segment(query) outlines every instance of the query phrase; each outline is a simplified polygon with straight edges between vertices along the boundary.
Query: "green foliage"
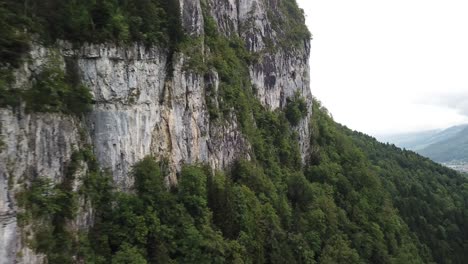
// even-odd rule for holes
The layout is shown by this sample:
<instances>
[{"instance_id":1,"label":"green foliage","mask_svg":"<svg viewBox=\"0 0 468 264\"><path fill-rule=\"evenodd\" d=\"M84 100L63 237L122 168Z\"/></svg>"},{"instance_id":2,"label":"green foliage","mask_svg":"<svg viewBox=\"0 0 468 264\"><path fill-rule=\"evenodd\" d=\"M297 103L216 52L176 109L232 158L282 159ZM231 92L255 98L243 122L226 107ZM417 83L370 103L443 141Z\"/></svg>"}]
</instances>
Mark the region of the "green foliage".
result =
<instances>
[{"instance_id":1,"label":"green foliage","mask_svg":"<svg viewBox=\"0 0 468 264\"><path fill-rule=\"evenodd\" d=\"M304 98L300 97L299 93L296 93L293 98L288 98L285 110L286 117L291 124L291 125L296 126L298 125L300 121L306 117L307 117L308 112L307 108L307 104Z\"/></svg>"},{"instance_id":2,"label":"green foliage","mask_svg":"<svg viewBox=\"0 0 468 264\"><path fill-rule=\"evenodd\" d=\"M60 112L79 115L80 114L89 111L91 107L92 96L88 88L81 84L71 84L71 77L67 76L61 69L59 64L56 60L52 59L49 63L36 77L36 82L32 88L24 92L24 97L26 101L28 111L35 112Z\"/></svg>"},{"instance_id":3,"label":"green foliage","mask_svg":"<svg viewBox=\"0 0 468 264\"><path fill-rule=\"evenodd\" d=\"M128 244L124 244L121 248L116 254L114 258L112 260L112 264L146 264L147 262L145 259L136 247L132 247Z\"/></svg>"},{"instance_id":4,"label":"green foliage","mask_svg":"<svg viewBox=\"0 0 468 264\"><path fill-rule=\"evenodd\" d=\"M58 39L64 39L76 42L105 42L114 41L118 42L139 41L151 44L156 43L163 44L176 43L183 38L183 34L180 19L179 3L175 0L142 0L128 1L106 0L87 0L81 1L73 0L69 1L51 0L40 1L36 0L21 2L7 0L0 8L0 21L2 32L6 37L0 44L2 48L1 58L11 58L16 61L27 47L24 30L40 34L45 41L52 42Z\"/></svg>"},{"instance_id":5,"label":"green foliage","mask_svg":"<svg viewBox=\"0 0 468 264\"><path fill-rule=\"evenodd\" d=\"M402 150L392 145L383 144L370 137L358 132L354 132L344 127L339 127L353 142L365 152L376 172L381 178L385 188L390 194L397 209L402 218L420 242L419 248L423 251L427 251L426 255L432 255L435 262L440 263L464 263L468 257L468 230L466 226L468 222L467 206L468 196L468 180L465 176L422 157L413 152Z\"/></svg>"},{"instance_id":6,"label":"green foliage","mask_svg":"<svg viewBox=\"0 0 468 264\"><path fill-rule=\"evenodd\" d=\"M277 8L273 9L268 12L268 17L272 24L273 29L278 33L279 37L278 41L281 47L286 48L297 46L304 45L304 41L311 38L311 34L305 24L305 19L303 10L299 8L295 0L283 0L277 2Z\"/></svg>"},{"instance_id":7,"label":"green foliage","mask_svg":"<svg viewBox=\"0 0 468 264\"><path fill-rule=\"evenodd\" d=\"M22 93L20 90L16 89L11 89L10 90L11 84L14 80L11 71L10 71L6 69L0 69L0 107L4 107L9 106L17 107L20 103L20 100Z\"/></svg>"},{"instance_id":8,"label":"green foliage","mask_svg":"<svg viewBox=\"0 0 468 264\"><path fill-rule=\"evenodd\" d=\"M76 250L77 245L72 232L67 226L67 222L75 218L78 207L77 202L77 193L73 191L73 182L75 173L80 167L82 162L86 161L87 157L87 151L77 151L72 154L71 160L67 167L65 177L60 184L54 184L50 179L41 177L37 178L18 195L18 204L24 211L18 215L19 223L22 226L31 225L34 232L34 237L29 242L29 246L38 252L46 255L48 263L73 263L72 257Z\"/></svg>"},{"instance_id":9,"label":"green foliage","mask_svg":"<svg viewBox=\"0 0 468 264\"><path fill-rule=\"evenodd\" d=\"M163 174L164 167L163 163L157 165L151 157L147 157L141 161L133 167L133 175L135 179L134 187L139 195L149 194L152 192L160 193L164 188L164 178L165 174Z\"/></svg>"},{"instance_id":10,"label":"green foliage","mask_svg":"<svg viewBox=\"0 0 468 264\"><path fill-rule=\"evenodd\" d=\"M96 212L93 226L87 235L83 236L76 251L79 259L87 263L351 263L463 263L465 251L463 200L468 195L466 179L417 155L399 150L388 150L386 146L336 124L325 110L315 101L312 122L314 131L311 140L316 151L308 167L291 167L279 163L280 154L276 151L263 153L264 158L250 161L240 160L225 175L200 165L183 166L180 174L178 187L167 189L164 180L168 173L166 162L156 163L152 157L145 158L134 166L132 172L135 182L135 190L125 194L113 188L111 179L105 174L96 172L97 162L88 151L83 151L73 159L86 161L91 171L86 178L80 194L89 199ZM421 162L419 170L437 172L442 182L433 181L422 176L417 181L440 185L437 190L450 187L454 194L439 192L445 197L423 196L417 200L412 197L419 194L417 186L404 192L405 184L413 184L412 176L404 173L413 162ZM41 238L40 248L47 248L53 258L64 262L62 254L52 254L70 251L54 249L57 241L71 250L77 247L68 239L64 239L45 229ZM41 193L49 193L50 187L35 188L31 196L44 211L61 212L61 206L43 206L50 203ZM264 125L281 121L290 126L283 113L264 111L262 119L256 119L261 130ZM443 215L428 214L426 202L431 201L432 208ZM405 181L398 179L394 169L405 177ZM452 254L439 259L448 249ZM71 163L70 170L77 168ZM425 186L430 194L431 187ZM386 162L378 164L378 160Z\"/></svg>"},{"instance_id":11,"label":"green foliage","mask_svg":"<svg viewBox=\"0 0 468 264\"><path fill-rule=\"evenodd\" d=\"M16 4L11 1L1 1L0 6L0 68L7 66L18 67L23 54L29 50L29 40L27 35L19 26L24 23L21 13L15 12ZM2 79L0 76L0 82Z\"/></svg>"},{"instance_id":12,"label":"green foliage","mask_svg":"<svg viewBox=\"0 0 468 264\"><path fill-rule=\"evenodd\" d=\"M187 209L190 214L196 219L203 219L206 217L207 205L207 192L206 188L207 174L203 169L193 166L187 166L183 168L181 174L182 178L181 179L178 186L179 196L181 201Z\"/></svg>"},{"instance_id":13,"label":"green foliage","mask_svg":"<svg viewBox=\"0 0 468 264\"><path fill-rule=\"evenodd\" d=\"M466 191L467 179L456 172L437 164L410 151L404 151L394 146L383 144L364 134L352 131L333 122L326 111L321 107L319 102L315 102L313 125L315 135L312 139L314 145L319 145L323 150L312 160L319 164L312 167L312 172L321 173L319 181L326 181L338 187L340 195L350 194L338 203L350 207L346 203L356 201L358 207L354 206L351 216L361 222L372 220L370 216L377 215L378 230L375 226L369 230L371 235L377 238L384 236L393 255L390 259L398 263L425 263L433 261L440 263L463 263L466 258L467 240L467 231L464 223L468 221L465 208L468 195ZM340 171L334 162L349 164L350 161L366 167L367 172L355 173L355 166L346 165L347 172ZM379 247L372 251L382 252L382 244L376 244L375 238L366 243L366 237L360 235L353 240L367 248L371 243ZM363 190L362 194L357 198L353 192L349 193L348 182ZM382 215L378 216L380 214L374 201L384 204ZM407 237L398 242L401 237L401 231ZM340 176L344 173L348 173L346 179ZM357 180L358 185L353 184L353 177ZM378 193L385 194L382 198L378 198ZM374 253L365 253L375 258ZM395 248L395 243L400 244L399 248ZM417 254L421 258L414 258ZM328 163L332 165L323 166Z\"/></svg>"},{"instance_id":14,"label":"green foliage","mask_svg":"<svg viewBox=\"0 0 468 264\"><path fill-rule=\"evenodd\" d=\"M81 84L75 68L71 69L72 65L67 65L67 74L62 70L59 60L51 56L50 60L37 75L34 75L34 86L26 90L12 88L13 78L11 70L7 69L0 69L0 107L18 107L22 101L26 101L26 110L32 112L60 112L70 114L80 115L91 110L92 99L92 95L87 87Z\"/></svg>"},{"instance_id":15,"label":"green foliage","mask_svg":"<svg viewBox=\"0 0 468 264\"><path fill-rule=\"evenodd\" d=\"M330 239L330 243L323 249L323 254L320 259L320 263L327 264L341 263L346 264L353 264L362 263L356 250L351 248L349 240L344 240L341 236L337 236Z\"/></svg>"},{"instance_id":16,"label":"green foliage","mask_svg":"<svg viewBox=\"0 0 468 264\"><path fill-rule=\"evenodd\" d=\"M104 179L105 175L93 174L88 181L87 188L83 191L83 195L94 194L90 197L95 207L99 208L96 223L88 236L92 254L89 249L82 252L88 252L81 258L99 260L98 263L127 263L127 255L132 255L139 263L159 261L166 263L211 263L212 259L217 263L223 263L226 255L226 250L230 248L217 231L210 226L206 194L206 170L196 167L187 167L183 169L179 190L171 192L165 188L164 179L165 171L163 163L156 163L150 156L135 165L133 172L135 179L136 194L126 194L113 191L108 180ZM107 184L90 184L107 182Z\"/></svg>"},{"instance_id":17,"label":"green foliage","mask_svg":"<svg viewBox=\"0 0 468 264\"><path fill-rule=\"evenodd\" d=\"M325 142L320 145L323 149L320 162L309 167L304 173L299 170L295 172L281 171L276 175L252 161L239 161L228 175L213 173L204 166L187 166L182 169L178 189L170 190L164 188L164 165L156 163L149 157L136 164L133 171L137 193L125 194L110 190L109 186L101 185L90 193L106 193L105 205L98 210L97 221L89 235L95 258L106 262L125 261L124 255L135 255L135 259L148 261L164 259L166 263L236 263L240 262L255 263L416 263L431 262L431 257L424 254L417 239L413 238L408 227L394 208L390 196L383 187L380 179L369 167L365 157L350 140L334 123L321 123L314 140L322 141L320 133L333 133L328 138L336 139L333 146ZM332 122L325 112L315 112L327 122Z\"/></svg>"},{"instance_id":18,"label":"green foliage","mask_svg":"<svg viewBox=\"0 0 468 264\"><path fill-rule=\"evenodd\" d=\"M60 212L64 211L64 208L62 207L61 200L67 196L65 192L59 188L56 188L50 179L44 178L39 178L31 183L31 186L28 191L20 195L20 206L28 209L28 213L29 213L35 216L46 216Z\"/></svg>"},{"instance_id":19,"label":"green foliage","mask_svg":"<svg viewBox=\"0 0 468 264\"><path fill-rule=\"evenodd\" d=\"M188 61L184 62L184 70L194 72L199 74L204 75L209 72L208 66L206 62L205 54L203 53L204 47L204 37L198 37L196 38L186 38L178 44L177 49L179 51L183 54L188 57ZM211 94L213 100L215 98L215 94ZM206 91L209 93L210 91Z\"/></svg>"},{"instance_id":20,"label":"green foliage","mask_svg":"<svg viewBox=\"0 0 468 264\"><path fill-rule=\"evenodd\" d=\"M220 81L218 91L208 91L206 98L211 119L222 122L233 118L238 121L244 134L254 148L255 159L271 171L271 174L280 174L282 163L289 169L298 169L302 166L297 139L297 135L289 125L284 112L280 111L271 112L264 108L254 94L253 88L249 78L249 66L255 58L246 50L245 44L241 39L234 37L228 38L218 33L216 23L209 13L205 4L203 10L205 25L205 43L210 51L206 64L207 69L214 69L218 74ZM302 106L299 97L297 105ZM212 101L217 97L217 105Z\"/></svg>"},{"instance_id":21,"label":"green foliage","mask_svg":"<svg viewBox=\"0 0 468 264\"><path fill-rule=\"evenodd\" d=\"M177 190L165 190L163 180L163 166L154 162L152 158L146 158L136 165L133 171L137 191L135 195L109 192L109 187L102 186L108 191L101 192L97 190L91 193L107 193L105 210L98 210L100 220L90 232L89 238L97 255L107 252L100 258L115 261L122 258L121 248L132 244L133 254L141 255L149 262L153 259L164 259L175 262L220 263L239 261L261 263L351 263L376 262L381 263L422 263L419 251L405 224L392 206L390 198L381 185L378 177L368 170L363 155L353 158L357 153L356 147L342 134L337 129L328 127L334 135L329 137L344 142L336 142L343 157L333 155L334 146L322 153L322 162L308 168L305 174L300 171L291 174L285 171L275 176L261 166L248 161L239 161L228 175L217 173L213 175L206 168L199 166L189 166L182 169L180 181ZM107 246L105 250L99 249L102 245Z\"/></svg>"}]
</instances>

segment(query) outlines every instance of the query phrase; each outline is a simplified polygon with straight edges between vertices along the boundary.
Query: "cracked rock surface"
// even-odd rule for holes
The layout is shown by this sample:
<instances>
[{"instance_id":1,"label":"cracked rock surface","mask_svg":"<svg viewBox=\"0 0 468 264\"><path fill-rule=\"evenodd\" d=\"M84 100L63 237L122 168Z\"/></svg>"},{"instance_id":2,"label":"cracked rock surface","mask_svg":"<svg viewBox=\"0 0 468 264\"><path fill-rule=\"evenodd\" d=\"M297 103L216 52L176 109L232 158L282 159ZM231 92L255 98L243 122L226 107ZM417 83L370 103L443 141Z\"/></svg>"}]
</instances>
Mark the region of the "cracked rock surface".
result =
<instances>
[{"instance_id":1,"label":"cracked rock surface","mask_svg":"<svg viewBox=\"0 0 468 264\"><path fill-rule=\"evenodd\" d=\"M30 59L15 72L17 90L32 87L32 78L47 62L48 57L53 53L58 53L64 69L68 59L74 59L82 82L91 89L95 104L91 112L82 118L56 113L27 113L22 106L18 109L0 108L0 133L3 144L0 150L0 263L44 263L44 257L28 248L17 222L17 214L20 210L14 196L37 177L46 177L57 183L62 181L64 172L74 150L91 145L102 168L110 171L117 186L125 191L132 187L132 179L128 175L133 164L149 154L158 159L167 159L173 172L168 179L169 184L177 184L176 172L183 164L200 162L208 164L215 169L224 169L239 157L249 159L251 148L241 132L234 114L223 124L211 122L205 98L208 86L216 91L219 85L218 74L214 71L206 76L187 70L188 55L180 54L171 55L166 49L135 44L124 47L113 44L85 44L78 48L62 41L53 49L34 44L30 52ZM223 35L242 37L250 51L262 54L259 60L249 68L251 82L257 90L257 97L263 105L272 110L284 107L288 98L297 92L307 99L310 117L312 97L309 86L309 44L287 50L281 49L270 51L266 48L265 40L276 38L276 33L266 15L268 8L274 8L262 0L208 0L210 11ZM204 23L200 0L180 0L182 24L188 35L194 37L203 36ZM309 150L309 118L305 118L296 128L299 136L302 158L306 161ZM85 228L91 224L89 211L81 210L73 226ZM172 72L168 74L168 61L172 60Z\"/></svg>"}]
</instances>

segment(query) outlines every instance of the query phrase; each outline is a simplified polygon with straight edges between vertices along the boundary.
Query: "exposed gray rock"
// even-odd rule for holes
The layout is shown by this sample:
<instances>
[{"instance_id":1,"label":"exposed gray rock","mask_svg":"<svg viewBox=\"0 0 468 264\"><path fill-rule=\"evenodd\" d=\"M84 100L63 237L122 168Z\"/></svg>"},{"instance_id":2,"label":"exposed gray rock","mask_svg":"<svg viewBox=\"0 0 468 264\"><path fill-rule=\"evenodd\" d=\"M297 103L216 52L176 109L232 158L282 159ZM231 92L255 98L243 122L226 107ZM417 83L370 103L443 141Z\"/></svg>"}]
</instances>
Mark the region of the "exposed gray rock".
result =
<instances>
[{"instance_id":1,"label":"exposed gray rock","mask_svg":"<svg viewBox=\"0 0 468 264\"><path fill-rule=\"evenodd\" d=\"M149 154L158 160L168 159L172 173L167 179L170 184L177 184L176 173L183 164L200 162L209 164L213 169L224 169L239 157L250 159L251 148L243 136L234 113L225 121L210 121L205 97L209 96L217 103L216 94L219 84L218 74L214 71L203 76L186 68L189 55L176 54L169 59L170 53L163 48L152 47L136 44L124 47L113 44L86 44L77 49L67 42L60 42L55 49L34 45L29 59L16 73L15 89L27 89L32 86L33 78L48 61L51 56L57 57L64 68L66 60L75 62L83 83L91 89L95 102L92 112L81 118L55 113L25 113L24 108L14 109L0 109L0 134L4 145L0 150L0 263L42 263L45 258L27 247L22 234L26 227L18 228L15 214L20 210L15 200L15 194L19 192L36 177L47 177L58 184L63 178L64 172L74 150L81 148L90 142L102 168L110 170L118 187L126 191L132 187L133 180L129 173L133 164ZM274 1L252 0L208 0L209 8L222 33L228 36L238 36L244 39L249 50L259 54L259 62L251 66L249 70L252 83L257 91L256 95L262 104L272 110L284 107L288 98L298 92L309 100L309 117L311 113L311 95L309 87L308 44L287 50L270 50L266 48L266 40L273 40L277 34L272 28L267 13ZM180 0L183 28L192 37L203 36L204 23L200 0ZM78 216L71 224L72 228L85 229L92 224L92 207L82 198ZM302 158L306 161L309 150L309 118L305 118L296 128L300 137ZM79 188L81 177L77 177L74 188ZM86 174L85 164L79 174ZM172 71L168 75L170 61Z\"/></svg>"},{"instance_id":2,"label":"exposed gray rock","mask_svg":"<svg viewBox=\"0 0 468 264\"><path fill-rule=\"evenodd\" d=\"M197 37L203 35L204 31L204 24L202 10L200 1L188 0L180 0L181 9L182 25L185 30L189 35L193 37Z\"/></svg>"},{"instance_id":3,"label":"exposed gray rock","mask_svg":"<svg viewBox=\"0 0 468 264\"><path fill-rule=\"evenodd\" d=\"M0 216L0 264L6 264L13 263L8 261L15 260L16 248L16 238L17 226L16 219L15 215L7 212L3 212ZM7 191L2 188L2 193Z\"/></svg>"},{"instance_id":4,"label":"exposed gray rock","mask_svg":"<svg viewBox=\"0 0 468 264\"><path fill-rule=\"evenodd\" d=\"M312 96L310 89L308 58L309 54L309 47L305 45L303 49L292 50L288 51L280 50L274 54L265 54L262 59L258 64L251 66L250 71L251 80L257 92L257 97L263 104L272 110L285 107L287 102L287 98L291 97L298 93L305 98L308 105L308 116L302 120L299 125L295 128L300 137L300 141L301 155L304 162L307 160L310 148L310 144L309 140L310 136L309 120L312 113Z\"/></svg>"},{"instance_id":5,"label":"exposed gray rock","mask_svg":"<svg viewBox=\"0 0 468 264\"><path fill-rule=\"evenodd\" d=\"M43 256L38 255L24 245L20 235L22 231L17 228L16 213L20 210L17 206L15 199L16 194L38 177L48 178L54 182L59 183L63 179L65 168L74 150L80 147L79 123L74 117L66 115L53 113L26 113L23 108L14 110L1 108L0 113L0 133L3 144L0 153L0 235L2 238L0 244L0 263L42 263ZM32 86L32 80L31 76L40 71L43 66L56 51L35 45L30 53L31 59L22 66L16 73L16 89L25 89Z\"/></svg>"},{"instance_id":6,"label":"exposed gray rock","mask_svg":"<svg viewBox=\"0 0 468 264\"><path fill-rule=\"evenodd\" d=\"M275 32L267 14L279 15L275 1L255 0L227 0L223 1L211 0L209 2L211 12L217 23L220 30L226 35L236 34L244 39L249 51L259 54L259 62L251 66L250 71L251 81L257 93L257 97L263 105L272 110L285 107L287 98L293 96L297 91L303 97L307 99L309 112L308 117L296 127L300 138L301 153L303 161L307 159L310 148L309 137L310 133L309 120L312 113L312 97L310 89L309 72L309 61L310 48L309 41L304 41L303 46L283 48L277 44L280 32ZM265 45L267 41L277 45L273 50Z\"/></svg>"},{"instance_id":7,"label":"exposed gray rock","mask_svg":"<svg viewBox=\"0 0 468 264\"><path fill-rule=\"evenodd\" d=\"M132 180L127 176L132 164L151 153L152 135L155 125L161 121L161 99L163 95L166 77L167 52L161 49L153 48L148 49L141 45L136 44L130 47L121 47L101 44L103 45L86 45L74 54L78 59L78 65L85 84L91 89L96 101L94 109L88 118L88 126L98 160L102 167L112 170L114 179L120 187L125 188L131 186Z\"/></svg>"},{"instance_id":8,"label":"exposed gray rock","mask_svg":"<svg viewBox=\"0 0 468 264\"><path fill-rule=\"evenodd\" d=\"M24 184L29 185L34 178L41 177L48 178L57 183L63 179L65 166L69 160L74 150L79 147L79 136L77 124L73 118L57 114L27 114L23 112L16 113L5 109L0 109L0 120L2 124L1 134L5 144L0 154L0 237L2 237L0 244L0 263L14 263L11 258L16 258L17 252L21 252L17 260L20 263L36 263L41 257L36 255L25 247L19 236L22 230L17 230L16 215L18 209L14 195L23 189Z\"/></svg>"}]
</instances>

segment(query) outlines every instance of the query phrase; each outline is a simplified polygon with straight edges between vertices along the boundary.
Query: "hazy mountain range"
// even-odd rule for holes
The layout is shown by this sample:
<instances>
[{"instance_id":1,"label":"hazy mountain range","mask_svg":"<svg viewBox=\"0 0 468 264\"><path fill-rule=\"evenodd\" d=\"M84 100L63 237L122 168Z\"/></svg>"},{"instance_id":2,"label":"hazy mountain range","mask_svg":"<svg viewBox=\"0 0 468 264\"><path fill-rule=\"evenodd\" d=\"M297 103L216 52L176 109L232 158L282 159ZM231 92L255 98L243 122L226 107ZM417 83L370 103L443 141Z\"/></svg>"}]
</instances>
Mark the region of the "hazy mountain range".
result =
<instances>
[{"instance_id":1,"label":"hazy mountain range","mask_svg":"<svg viewBox=\"0 0 468 264\"><path fill-rule=\"evenodd\" d=\"M394 135L389 136L379 137L379 141L392 143L399 147L412 150L435 161L442 163L451 163L468 162L468 124L454 126L444 130L432 130L420 132Z\"/></svg>"}]
</instances>

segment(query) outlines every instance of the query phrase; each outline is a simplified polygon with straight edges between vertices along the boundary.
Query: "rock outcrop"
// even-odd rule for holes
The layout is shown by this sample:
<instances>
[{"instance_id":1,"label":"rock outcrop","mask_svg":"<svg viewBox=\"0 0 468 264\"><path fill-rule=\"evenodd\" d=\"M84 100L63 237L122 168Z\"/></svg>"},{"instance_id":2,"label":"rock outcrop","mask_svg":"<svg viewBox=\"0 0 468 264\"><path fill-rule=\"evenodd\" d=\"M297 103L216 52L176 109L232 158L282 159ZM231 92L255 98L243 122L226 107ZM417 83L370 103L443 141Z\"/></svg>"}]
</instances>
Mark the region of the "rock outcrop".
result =
<instances>
[{"instance_id":1,"label":"rock outcrop","mask_svg":"<svg viewBox=\"0 0 468 264\"><path fill-rule=\"evenodd\" d=\"M187 69L186 65L190 55L180 53L172 54L164 48L135 44L124 47L111 44L87 44L77 48L65 42L60 42L53 49L34 44L28 61L15 73L17 89L29 89L32 85L32 76L42 68L51 54L57 54L64 69L70 59L78 71L82 82L91 89L95 102L92 110L85 118L56 113L29 113L22 107L14 108L0 108L0 129L1 133L0 156L0 263L42 263L44 258L28 248L17 222L16 214L20 211L15 196L36 177L46 177L57 183L62 181L65 170L74 151L91 144L101 167L110 171L117 186L124 191L132 187L132 179L128 175L133 164L149 154L158 159L167 159L173 172L168 178L168 184L177 184L177 172L183 164L200 162L209 164L213 169L224 169L238 158L250 158L251 149L240 129L234 114L226 123L211 122L205 99L208 85L216 91L220 81L215 70L205 76ZM269 49L266 43L274 41L277 35L267 15L275 6L274 1L258 0L208 0L209 9L221 32L227 36L236 36L244 39L249 51L259 54L258 63L251 64L249 69L251 82L256 89L258 98L263 105L272 110L284 107L287 98L297 93L308 99L309 117L311 113L311 95L309 87L309 69L308 64L309 46L308 41L291 49ZM204 19L200 0L180 0L182 24L188 36L197 37L204 35ZM296 128L299 135L302 158L306 161L309 150L309 118L305 118ZM78 227L88 223L77 223Z\"/></svg>"}]
</instances>

